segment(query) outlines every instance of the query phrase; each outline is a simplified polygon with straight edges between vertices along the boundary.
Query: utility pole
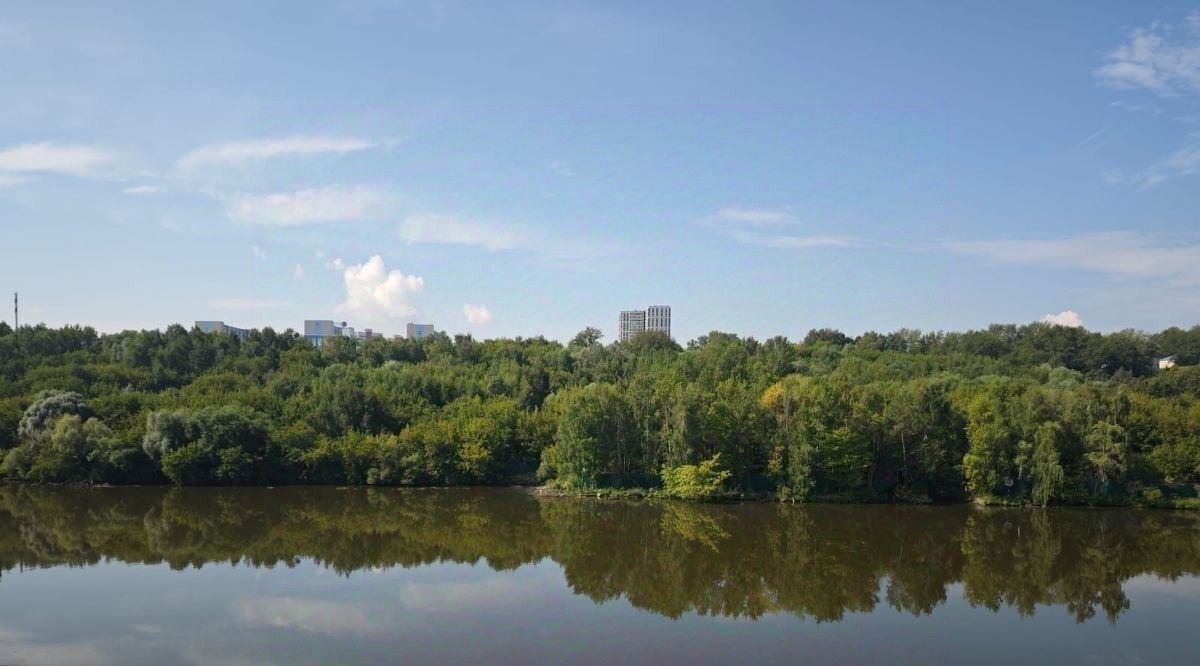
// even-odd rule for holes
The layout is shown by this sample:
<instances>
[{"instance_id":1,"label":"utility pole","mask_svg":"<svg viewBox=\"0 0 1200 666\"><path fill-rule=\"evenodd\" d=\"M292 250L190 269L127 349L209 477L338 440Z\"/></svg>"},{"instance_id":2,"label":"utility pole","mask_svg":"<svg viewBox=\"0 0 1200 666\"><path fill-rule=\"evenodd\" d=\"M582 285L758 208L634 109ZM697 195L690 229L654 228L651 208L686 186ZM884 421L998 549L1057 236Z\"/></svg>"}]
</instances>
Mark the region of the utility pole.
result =
<instances>
[{"instance_id":1,"label":"utility pole","mask_svg":"<svg viewBox=\"0 0 1200 666\"><path fill-rule=\"evenodd\" d=\"M14 334L19 328L19 316L18 297L18 293L14 291Z\"/></svg>"}]
</instances>

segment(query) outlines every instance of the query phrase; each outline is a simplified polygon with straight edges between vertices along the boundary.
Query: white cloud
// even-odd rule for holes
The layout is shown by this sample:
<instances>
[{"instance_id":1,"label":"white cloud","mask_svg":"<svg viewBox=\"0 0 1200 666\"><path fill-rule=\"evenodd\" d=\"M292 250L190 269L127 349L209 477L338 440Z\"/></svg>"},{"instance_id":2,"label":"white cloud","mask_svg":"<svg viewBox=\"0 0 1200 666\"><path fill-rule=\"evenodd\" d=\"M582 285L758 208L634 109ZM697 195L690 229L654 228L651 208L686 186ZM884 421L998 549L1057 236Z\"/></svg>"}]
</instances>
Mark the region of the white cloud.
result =
<instances>
[{"instance_id":1,"label":"white cloud","mask_svg":"<svg viewBox=\"0 0 1200 666\"><path fill-rule=\"evenodd\" d=\"M848 237L820 235L805 236L791 235L769 235L743 232L738 230L729 231L730 237L740 243L774 248L791 249L805 249L823 247L853 247L861 244L858 240Z\"/></svg>"},{"instance_id":2,"label":"white cloud","mask_svg":"<svg viewBox=\"0 0 1200 666\"><path fill-rule=\"evenodd\" d=\"M1083 326L1083 322L1081 316L1076 312L1072 310L1065 310L1056 314L1047 314L1040 320L1045 323L1062 326L1079 328Z\"/></svg>"},{"instance_id":3,"label":"white cloud","mask_svg":"<svg viewBox=\"0 0 1200 666\"><path fill-rule=\"evenodd\" d=\"M90 146L44 143L33 143L20 145L0 151L0 171L11 172L52 172L80 176L88 176L94 167L111 160L111 156L100 150Z\"/></svg>"},{"instance_id":4,"label":"white cloud","mask_svg":"<svg viewBox=\"0 0 1200 666\"><path fill-rule=\"evenodd\" d=\"M1136 179L1141 185L1143 189L1148 189L1156 186L1168 179L1181 176L1193 175L1200 172L1200 141L1195 141L1164 157L1147 167Z\"/></svg>"},{"instance_id":5,"label":"white cloud","mask_svg":"<svg viewBox=\"0 0 1200 666\"><path fill-rule=\"evenodd\" d=\"M254 255L258 258L263 260L267 259L267 253L258 246L255 245L251 248Z\"/></svg>"},{"instance_id":6,"label":"white cloud","mask_svg":"<svg viewBox=\"0 0 1200 666\"><path fill-rule=\"evenodd\" d=\"M728 207L718 211L707 217L703 221L709 224L724 225L732 225L756 227L771 225L792 223L796 221L792 213L779 209L767 209L736 207Z\"/></svg>"},{"instance_id":7,"label":"white cloud","mask_svg":"<svg viewBox=\"0 0 1200 666\"><path fill-rule=\"evenodd\" d=\"M529 245L529 240L513 230L483 224L461 221L453 216L423 214L409 216L400 223L399 234L403 241L410 244L425 243L470 245L481 246L493 251L518 249Z\"/></svg>"},{"instance_id":8,"label":"white cloud","mask_svg":"<svg viewBox=\"0 0 1200 666\"><path fill-rule=\"evenodd\" d=\"M1200 245L1181 242L1172 243L1130 232L1107 232L1054 239L1014 239L948 242L945 246L954 253L981 257L997 262L1089 271L1117 277L1138 278L1164 278L1176 284L1200 284Z\"/></svg>"},{"instance_id":9,"label":"white cloud","mask_svg":"<svg viewBox=\"0 0 1200 666\"><path fill-rule=\"evenodd\" d=\"M477 325L486 325L492 323L493 319L491 314L487 307L480 305L464 304L463 309L464 316L470 324Z\"/></svg>"},{"instance_id":10,"label":"white cloud","mask_svg":"<svg viewBox=\"0 0 1200 666\"><path fill-rule=\"evenodd\" d=\"M208 164L234 164L267 159L280 156L312 155L326 153L341 154L368 149L376 144L362 139L349 137L307 136L290 136L292 137L227 142L202 146L182 156L178 161L178 165L185 170Z\"/></svg>"},{"instance_id":11,"label":"white cloud","mask_svg":"<svg viewBox=\"0 0 1200 666\"><path fill-rule=\"evenodd\" d=\"M343 276L347 298L337 306L337 311L370 322L376 322L389 318L405 317L416 312L410 301L411 297L420 292L424 285L422 278L415 276L406 276L399 270L387 270L380 255L374 255L364 263L346 267Z\"/></svg>"},{"instance_id":12,"label":"white cloud","mask_svg":"<svg viewBox=\"0 0 1200 666\"><path fill-rule=\"evenodd\" d=\"M388 629L388 623L375 612L346 602L342 602L292 597L273 597L237 601L232 606L232 613L240 623L253 628L273 628L293 630L313 634L333 636L364 636L381 633Z\"/></svg>"},{"instance_id":13,"label":"white cloud","mask_svg":"<svg viewBox=\"0 0 1200 666\"><path fill-rule=\"evenodd\" d=\"M799 222L788 210L738 207L727 207L699 220L701 225L717 229L720 233L742 244L785 249L805 249L823 247L853 247L861 243L853 237L830 235L807 235L780 233L779 227L795 227ZM771 226L776 228L774 232L767 231Z\"/></svg>"},{"instance_id":14,"label":"white cloud","mask_svg":"<svg viewBox=\"0 0 1200 666\"><path fill-rule=\"evenodd\" d=\"M297 263L295 266L293 273L293 280L296 281L302 280L305 276L305 272L302 265Z\"/></svg>"},{"instance_id":15,"label":"white cloud","mask_svg":"<svg viewBox=\"0 0 1200 666\"><path fill-rule=\"evenodd\" d=\"M0 173L0 187L8 187L23 183L26 179L8 174Z\"/></svg>"},{"instance_id":16,"label":"white cloud","mask_svg":"<svg viewBox=\"0 0 1200 666\"><path fill-rule=\"evenodd\" d=\"M228 214L233 220L247 224L283 227L354 221L379 216L382 212L388 199L385 192L376 188L360 185L352 187L333 186L259 195L238 195L229 203Z\"/></svg>"},{"instance_id":17,"label":"white cloud","mask_svg":"<svg viewBox=\"0 0 1200 666\"><path fill-rule=\"evenodd\" d=\"M1200 91L1200 12L1191 15L1182 28L1159 23L1133 31L1128 41L1108 54L1106 61L1095 73L1100 82L1119 88L1143 88L1167 95L1185 91Z\"/></svg>"},{"instance_id":18,"label":"white cloud","mask_svg":"<svg viewBox=\"0 0 1200 666\"><path fill-rule=\"evenodd\" d=\"M287 307L291 304L285 301L265 299L239 298L222 298L220 299L214 299L207 302L207 306L218 309L232 309L245 310L268 309Z\"/></svg>"},{"instance_id":19,"label":"white cloud","mask_svg":"<svg viewBox=\"0 0 1200 666\"><path fill-rule=\"evenodd\" d=\"M327 269L341 272L345 270L346 266L341 258L334 258L333 260L327 261L325 265Z\"/></svg>"},{"instance_id":20,"label":"white cloud","mask_svg":"<svg viewBox=\"0 0 1200 666\"><path fill-rule=\"evenodd\" d=\"M127 188L123 190L123 193L133 195L149 195L158 193L162 190L159 187L146 185L136 186Z\"/></svg>"}]
</instances>

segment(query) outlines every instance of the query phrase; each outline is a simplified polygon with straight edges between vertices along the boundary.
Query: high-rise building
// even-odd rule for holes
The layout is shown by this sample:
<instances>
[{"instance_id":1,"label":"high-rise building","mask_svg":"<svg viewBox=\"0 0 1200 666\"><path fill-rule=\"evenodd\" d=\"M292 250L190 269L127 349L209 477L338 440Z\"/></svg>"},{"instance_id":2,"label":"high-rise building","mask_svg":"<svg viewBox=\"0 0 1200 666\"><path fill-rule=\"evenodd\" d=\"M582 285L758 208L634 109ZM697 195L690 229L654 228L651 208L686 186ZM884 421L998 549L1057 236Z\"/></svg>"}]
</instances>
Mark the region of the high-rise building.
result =
<instances>
[{"instance_id":1,"label":"high-rise building","mask_svg":"<svg viewBox=\"0 0 1200 666\"><path fill-rule=\"evenodd\" d=\"M641 310L633 310L620 312L618 340L622 342L626 342L646 330L646 312Z\"/></svg>"},{"instance_id":2,"label":"high-rise building","mask_svg":"<svg viewBox=\"0 0 1200 666\"><path fill-rule=\"evenodd\" d=\"M640 333L648 331L656 331L664 333L669 337L671 333L671 307L664 305L649 306L646 310L637 310L621 311L619 322L618 340L622 342L628 341Z\"/></svg>"},{"instance_id":3,"label":"high-rise building","mask_svg":"<svg viewBox=\"0 0 1200 666\"><path fill-rule=\"evenodd\" d=\"M249 330L230 326L221 321L195 321L194 326L204 333L214 333L227 334L244 341L249 334Z\"/></svg>"},{"instance_id":4,"label":"high-rise building","mask_svg":"<svg viewBox=\"0 0 1200 666\"><path fill-rule=\"evenodd\" d=\"M656 331L664 333L669 337L671 336L671 306L661 305L648 306L646 313L646 325L645 329L648 331Z\"/></svg>"},{"instance_id":5,"label":"high-rise building","mask_svg":"<svg viewBox=\"0 0 1200 666\"><path fill-rule=\"evenodd\" d=\"M406 328L407 338L411 340L420 340L432 336L435 332L434 326L430 324L424 324L408 323Z\"/></svg>"},{"instance_id":6,"label":"high-rise building","mask_svg":"<svg viewBox=\"0 0 1200 666\"><path fill-rule=\"evenodd\" d=\"M347 322L336 323L331 320L304 320L304 335L306 340L314 346L319 347L323 345L326 339L333 337L355 337L355 332L353 328L347 326Z\"/></svg>"}]
</instances>

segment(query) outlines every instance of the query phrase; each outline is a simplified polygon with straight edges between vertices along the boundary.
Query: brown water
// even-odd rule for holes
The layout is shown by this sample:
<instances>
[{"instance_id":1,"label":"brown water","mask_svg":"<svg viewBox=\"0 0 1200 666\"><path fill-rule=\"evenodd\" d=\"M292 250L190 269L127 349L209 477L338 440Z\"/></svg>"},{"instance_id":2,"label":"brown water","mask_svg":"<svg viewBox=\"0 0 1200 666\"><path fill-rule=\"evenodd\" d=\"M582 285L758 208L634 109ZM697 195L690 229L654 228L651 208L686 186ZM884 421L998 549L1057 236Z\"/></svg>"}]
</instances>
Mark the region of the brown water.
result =
<instances>
[{"instance_id":1,"label":"brown water","mask_svg":"<svg viewBox=\"0 0 1200 666\"><path fill-rule=\"evenodd\" d=\"M344 663L496 664L969 663L1198 664L1200 654L1200 513L1123 510L983 510L967 507L704 505L537 498L522 490L278 489L62 489L0 486L0 664L317 664Z\"/></svg>"}]
</instances>

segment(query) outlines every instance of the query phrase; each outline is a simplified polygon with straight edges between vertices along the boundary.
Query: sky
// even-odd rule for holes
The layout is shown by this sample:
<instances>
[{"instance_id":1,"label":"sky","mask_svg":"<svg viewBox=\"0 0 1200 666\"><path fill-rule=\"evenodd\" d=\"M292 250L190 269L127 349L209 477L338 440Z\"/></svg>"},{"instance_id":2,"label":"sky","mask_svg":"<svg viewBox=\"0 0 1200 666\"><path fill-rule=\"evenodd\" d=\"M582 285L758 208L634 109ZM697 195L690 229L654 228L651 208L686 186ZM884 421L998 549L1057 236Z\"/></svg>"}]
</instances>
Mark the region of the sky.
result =
<instances>
[{"instance_id":1,"label":"sky","mask_svg":"<svg viewBox=\"0 0 1200 666\"><path fill-rule=\"evenodd\" d=\"M1200 1L1178 2L519 2L336 0L321 2L41 2L0 4L0 293L20 291L22 322L81 323L108 332L213 319L244 327L302 328L303 319L332 319L393 334L412 321L482 338L543 335L564 341L587 325L615 338L619 310L670 304L675 337L683 342L712 330L800 339L809 328L957 330L1046 319L1096 330L1155 329L1200 324Z\"/></svg>"}]
</instances>

